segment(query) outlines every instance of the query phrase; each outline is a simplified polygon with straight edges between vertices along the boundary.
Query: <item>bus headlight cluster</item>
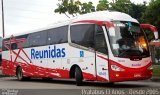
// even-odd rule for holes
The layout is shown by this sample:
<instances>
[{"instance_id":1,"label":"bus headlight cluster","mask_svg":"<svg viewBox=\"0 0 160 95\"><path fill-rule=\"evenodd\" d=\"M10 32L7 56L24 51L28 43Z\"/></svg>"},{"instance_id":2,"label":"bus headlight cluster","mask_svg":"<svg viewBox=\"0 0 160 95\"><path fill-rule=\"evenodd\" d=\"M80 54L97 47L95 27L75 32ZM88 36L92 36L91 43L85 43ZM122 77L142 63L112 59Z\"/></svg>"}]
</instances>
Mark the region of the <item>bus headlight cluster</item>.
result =
<instances>
[{"instance_id":1,"label":"bus headlight cluster","mask_svg":"<svg viewBox=\"0 0 160 95\"><path fill-rule=\"evenodd\" d=\"M111 65L111 69L114 71L124 71L124 69L116 65Z\"/></svg>"}]
</instances>

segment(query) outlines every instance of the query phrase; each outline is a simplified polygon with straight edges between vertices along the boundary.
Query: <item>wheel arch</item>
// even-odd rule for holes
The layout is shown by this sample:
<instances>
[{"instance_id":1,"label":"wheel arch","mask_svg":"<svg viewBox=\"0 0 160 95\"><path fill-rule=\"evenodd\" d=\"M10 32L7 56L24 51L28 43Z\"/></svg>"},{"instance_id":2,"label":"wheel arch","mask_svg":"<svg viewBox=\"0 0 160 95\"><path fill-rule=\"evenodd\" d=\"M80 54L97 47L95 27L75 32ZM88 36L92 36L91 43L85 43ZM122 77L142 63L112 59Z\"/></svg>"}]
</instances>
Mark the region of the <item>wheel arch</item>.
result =
<instances>
[{"instance_id":1,"label":"wheel arch","mask_svg":"<svg viewBox=\"0 0 160 95\"><path fill-rule=\"evenodd\" d=\"M16 75L17 77L17 72L18 68L21 68L19 67L23 68L19 65L16 67Z\"/></svg>"},{"instance_id":2,"label":"wheel arch","mask_svg":"<svg viewBox=\"0 0 160 95\"><path fill-rule=\"evenodd\" d=\"M82 71L80 67L81 66L76 65L78 64L73 64L75 65L72 65L70 69L69 76L71 78L75 78L75 69L78 68L81 70L82 73ZM83 74L82 75L83 77Z\"/></svg>"}]
</instances>

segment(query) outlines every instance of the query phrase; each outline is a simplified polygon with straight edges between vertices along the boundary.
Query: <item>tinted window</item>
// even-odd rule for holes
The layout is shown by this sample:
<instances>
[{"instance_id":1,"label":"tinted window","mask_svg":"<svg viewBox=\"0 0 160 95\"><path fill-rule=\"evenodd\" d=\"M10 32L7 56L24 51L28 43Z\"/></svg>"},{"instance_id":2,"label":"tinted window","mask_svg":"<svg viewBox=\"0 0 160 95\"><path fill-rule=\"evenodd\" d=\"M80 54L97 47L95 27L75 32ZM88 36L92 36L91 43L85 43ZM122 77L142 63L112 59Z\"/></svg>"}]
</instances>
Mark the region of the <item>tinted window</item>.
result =
<instances>
[{"instance_id":1,"label":"tinted window","mask_svg":"<svg viewBox=\"0 0 160 95\"><path fill-rule=\"evenodd\" d=\"M143 32L140 28L140 25L138 23L122 21L117 21L113 22L114 24L115 31L113 31L109 30L108 34L109 34L110 43L114 56L116 56L124 58L133 58L133 56L139 57L140 59L140 57L145 58L143 57L148 57L150 56L149 49L147 42L147 40L144 33Z\"/></svg>"},{"instance_id":2,"label":"tinted window","mask_svg":"<svg viewBox=\"0 0 160 95\"><path fill-rule=\"evenodd\" d=\"M60 27L48 30L48 42L46 43L51 44L57 44L64 43L68 42L68 26L64 26Z\"/></svg>"},{"instance_id":3,"label":"tinted window","mask_svg":"<svg viewBox=\"0 0 160 95\"><path fill-rule=\"evenodd\" d=\"M12 47L10 48L14 50L15 49L21 48L19 47L24 47L24 44L25 46L27 42L26 42L28 35L29 34L25 34L25 35L18 36L11 38L13 39L9 38L3 40L3 46L2 44L3 51L7 50L7 47L6 49L5 44L8 48ZM15 42L12 42L11 46L10 44L10 40L13 40ZM15 39L16 39L16 40L15 41Z\"/></svg>"},{"instance_id":4,"label":"tinted window","mask_svg":"<svg viewBox=\"0 0 160 95\"><path fill-rule=\"evenodd\" d=\"M16 43L12 43L10 46L10 38L6 38L8 39L3 40L3 48L2 46L3 51L9 50L7 49L9 48L13 49L13 50L18 48L17 44Z\"/></svg>"},{"instance_id":5,"label":"tinted window","mask_svg":"<svg viewBox=\"0 0 160 95\"><path fill-rule=\"evenodd\" d=\"M16 49L20 47L18 46L23 46L24 48L37 46L41 46L49 44L55 44L68 42L68 26L64 26L56 28L53 29L45 30L38 32L33 33L19 36L16 37L16 39L24 38L26 39L26 43L17 43L19 44L13 43L11 46L12 49ZM7 50L8 49L4 47L4 46L3 44L3 50ZM10 38L6 39L4 40L6 41L10 40L8 39Z\"/></svg>"},{"instance_id":6,"label":"tinted window","mask_svg":"<svg viewBox=\"0 0 160 95\"><path fill-rule=\"evenodd\" d=\"M106 43L104 34L103 30L101 26L96 26L95 39L95 41L96 51L106 54L108 54L108 51Z\"/></svg>"},{"instance_id":7,"label":"tinted window","mask_svg":"<svg viewBox=\"0 0 160 95\"><path fill-rule=\"evenodd\" d=\"M18 47L17 43L12 43L11 45L11 49L13 49L13 50L18 48Z\"/></svg>"},{"instance_id":8,"label":"tinted window","mask_svg":"<svg viewBox=\"0 0 160 95\"><path fill-rule=\"evenodd\" d=\"M71 26L71 30L70 28L71 32L71 39L72 43L77 43L75 44L81 45L87 47L95 47L93 46L94 44L94 37L95 25L91 24L84 24L80 25L77 25Z\"/></svg>"},{"instance_id":9,"label":"tinted window","mask_svg":"<svg viewBox=\"0 0 160 95\"><path fill-rule=\"evenodd\" d=\"M35 46L47 45L46 44L47 36L47 32L45 31L41 31L43 32L38 32L29 34L28 39L28 41L26 42L29 42L29 45L30 47ZM25 43L27 44L28 44L28 43Z\"/></svg>"},{"instance_id":10,"label":"tinted window","mask_svg":"<svg viewBox=\"0 0 160 95\"><path fill-rule=\"evenodd\" d=\"M22 35L15 38L21 40L20 44L19 42L18 44L18 48L22 47L26 47L27 46L28 47L29 46L29 42L27 42L28 34L24 34L26 35ZM24 42L24 40L25 40L25 41Z\"/></svg>"},{"instance_id":11,"label":"tinted window","mask_svg":"<svg viewBox=\"0 0 160 95\"><path fill-rule=\"evenodd\" d=\"M14 38L13 37L13 41L15 39L18 41L16 42L11 44L11 48L13 49L17 49L23 47L24 47L25 43L26 45L26 39L27 41L28 34L24 35L18 36Z\"/></svg>"},{"instance_id":12,"label":"tinted window","mask_svg":"<svg viewBox=\"0 0 160 95\"><path fill-rule=\"evenodd\" d=\"M8 50L5 46L5 44L4 46L5 41L9 41L9 38L5 39L1 42L3 42L2 45L2 50L4 51ZM9 47L10 47L8 44L6 45Z\"/></svg>"}]
</instances>

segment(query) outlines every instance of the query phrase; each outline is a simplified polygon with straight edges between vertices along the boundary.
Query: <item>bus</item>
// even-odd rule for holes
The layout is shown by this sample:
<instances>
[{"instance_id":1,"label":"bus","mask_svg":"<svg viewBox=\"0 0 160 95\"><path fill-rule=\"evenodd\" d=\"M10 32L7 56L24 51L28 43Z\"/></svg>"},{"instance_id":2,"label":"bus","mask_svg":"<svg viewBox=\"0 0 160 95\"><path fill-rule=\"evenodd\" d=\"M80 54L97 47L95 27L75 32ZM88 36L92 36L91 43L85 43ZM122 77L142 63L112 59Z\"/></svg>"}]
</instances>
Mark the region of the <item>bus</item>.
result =
<instances>
[{"instance_id":1,"label":"bus","mask_svg":"<svg viewBox=\"0 0 160 95\"><path fill-rule=\"evenodd\" d=\"M2 37L0 37L0 65L1 67L2 59Z\"/></svg>"},{"instance_id":2,"label":"bus","mask_svg":"<svg viewBox=\"0 0 160 95\"><path fill-rule=\"evenodd\" d=\"M84 81L94 81L110 83L120 82L124 81L143 80L151 78L152 74L152 65L151 58L147 41L146 37L138 21L127 14L119 12L113 11L101 11L99 12L95 12L82 15L79 16L67 21L59 22L39 30L32 31L10 36L11 37L5 37L3 41L2 64L2 71L4 75L17 76L18 80L23 80L35 77L46 79L58 78L67 79L75 79L77 86L82 85Z\"/></svg>"}]
</instances>

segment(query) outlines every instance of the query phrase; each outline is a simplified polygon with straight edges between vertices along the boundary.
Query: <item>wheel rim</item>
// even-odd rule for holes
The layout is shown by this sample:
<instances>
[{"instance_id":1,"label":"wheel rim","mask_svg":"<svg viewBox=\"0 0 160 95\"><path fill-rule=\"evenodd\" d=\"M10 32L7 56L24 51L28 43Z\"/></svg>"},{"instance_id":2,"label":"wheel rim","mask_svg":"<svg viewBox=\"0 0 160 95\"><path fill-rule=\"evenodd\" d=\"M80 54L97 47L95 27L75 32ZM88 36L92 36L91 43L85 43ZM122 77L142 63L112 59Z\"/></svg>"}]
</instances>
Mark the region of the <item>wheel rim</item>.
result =
<instances>
[{"instance_id":1,"label":"wheel rim","mask_svg":"<svg viewBox=\"0 0 160 95\"><path fill-rule=\"evenodd\" d=\"M22 78L22 70L19 70L18 73L18 79L21 80Z\"/></svg>"},{"instance_id":2,"label":"wheel rim","mask_svg":"<svg viewBox=\"0 0 160 95\"><path fill-rule=\"evenodd\" d=\"M75 79L77 75L75 71Z\"/></svg>"}]
</instances>

